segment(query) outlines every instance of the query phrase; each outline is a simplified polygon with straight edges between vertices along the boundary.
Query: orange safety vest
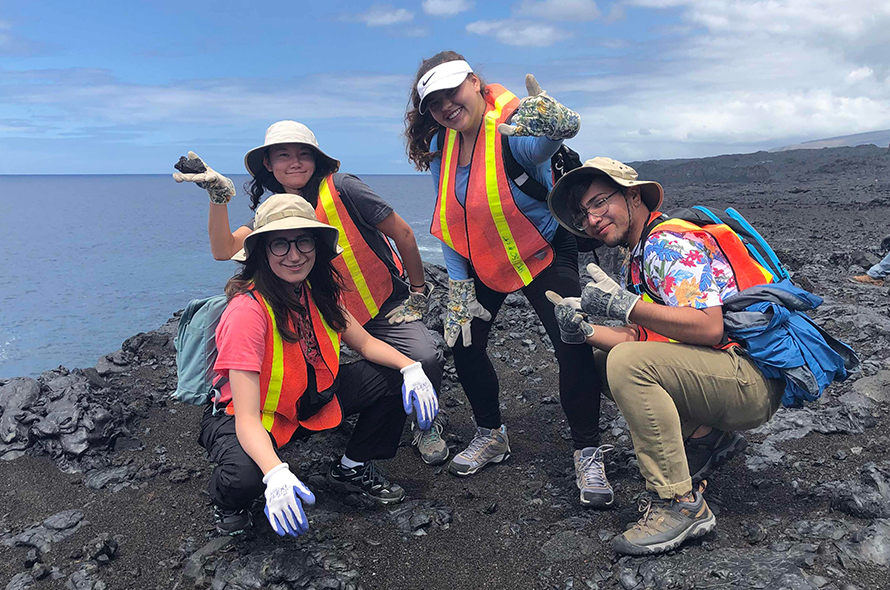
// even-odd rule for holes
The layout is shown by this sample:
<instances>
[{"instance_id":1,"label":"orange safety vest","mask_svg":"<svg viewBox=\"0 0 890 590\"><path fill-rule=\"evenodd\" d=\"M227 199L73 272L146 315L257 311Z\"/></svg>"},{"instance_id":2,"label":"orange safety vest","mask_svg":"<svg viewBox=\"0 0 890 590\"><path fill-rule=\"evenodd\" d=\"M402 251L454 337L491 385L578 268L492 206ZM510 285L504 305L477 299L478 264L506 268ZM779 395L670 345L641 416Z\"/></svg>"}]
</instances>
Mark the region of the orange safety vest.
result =
<instances>
[{"instance_id":1,"label":"orange safety vest","mask_svg":"<svg viewBox=\"0 0 890 590\"><path fill-rule=\"evenodd\" d=\"M336 394L313 415L302 421L298 419L300 401L308 386L307 363L299 343L290 343L282 339L271 307L258 292L254 290L253 295L266 311L266 326L264 356L260 374L260 401L262 424L279 446L285 445L300 426L316 431L334 428L342 422L342 412ZM326 390L334 384L339 368L340 346L340 335L327 324L314 302L310 288L307 299L313 328L324 363L324 367L315 367L316 387L318 391ZM233 401L229 401L226 410L227 414L234 415Z\"/></svg>"},{"instance_id":2,"label":"orange safety vest","mask_svg":"<svg viewBox=\"0 0 890 590\"><path fill-rule=\"evenodd\" d=\"M476 274L485 285L498 292L509 293L524 287L553 262L554 249L516 204L505 168L502 153L502 137L497 128L500 123L507 122L519 103L518 98L500 85L490 83L485 94L486 109L473 151L464 205L456 197L455 187L460 148L459 133L448 128L441 149L441 166L437 201L430 230L433 235L470 261Z\"/></svg>"},{"instance_id":3,"label":"orange safety vest","mask_svg":"<svg viewBox=\"0 0 890 590\"><path fill-rule=\"evenodd\" d=\"M334 266L342 276L346 287L342 295L345 307L362 326L377 315L381 307L393 293L392 274L402 278L404 272L401 260L392 247L388 239L377 230L366 226L350 201L342 198L331 174L321 181L315 212L320 222L335 226L339 231L339 244L343 249L343 253L332 261Z\"/></svg>"},{"instance_id":4,"label":"orange safety vest","mask_svg":"<svg viewBox=\"0 0 890 590\"><path fill-rule=\"evenodd\" d=\"M771 273L753 258L740 238L731 228L723 224L711 224L701 225L677 218L668 218L661 212L650 213L648 224L641 241L645 241L654 232L661 231L706 234L712 237L721 251L731 268L739 291L758 285L771 283L776 280ZM628 266L627 287L630 291L640 295L644 301L665 305L660 296L650 290L643 275L642 256L633 260ZM639 341L678 342L639 325L638 324ZM728 339L713 347L723 349L739 344Z\"/></svg>"}]
</instances>

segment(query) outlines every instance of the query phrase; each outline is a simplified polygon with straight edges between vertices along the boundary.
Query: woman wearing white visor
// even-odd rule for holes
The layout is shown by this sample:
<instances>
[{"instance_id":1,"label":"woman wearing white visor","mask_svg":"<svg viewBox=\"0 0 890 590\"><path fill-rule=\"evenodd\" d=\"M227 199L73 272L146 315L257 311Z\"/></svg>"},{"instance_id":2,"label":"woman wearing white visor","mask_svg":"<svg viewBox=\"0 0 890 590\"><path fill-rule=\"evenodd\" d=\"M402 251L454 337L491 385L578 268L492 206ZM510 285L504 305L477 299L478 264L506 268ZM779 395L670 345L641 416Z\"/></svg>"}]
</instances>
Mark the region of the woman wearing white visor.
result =
<instances>
[{"instance_id":1,"label":"woman wearing white visor","mask_svg":"<svg viewBox=\"0 0 890 590\"><path fill-rule=\"evenodd\" d=\"M419 170L430 170L438 194L430 231L440 239L451 283L444 337L453 350L458 375L472 407L478 431L468 447L451 461L448 471L459 476L471 475L490 463L497 463L509 457L510 449L505 426L500 415L498 378L485 349L495 316L509 293L522 290L535 310L552 341L558 361L561 402L571 429L577 483L583 505L607 506L614 498L604 472L599 427L600 388L591 353L562 343L546 291L560 285L580 295L577 245L574 239L551 215L545 202L527 194L517 184L527 175L548 189L553 186L550 161L565 138L573 137L580 128L580 116L543 93L532 75L527 76L528 97L521 100L500 85L484 83L460 54L446 50L424 61L416 75L406 119L409 158ZM517 177L508 171L516 162L523 168Z\"/></svg>"},{"instance_id":2,"label":"woman wearing white visor","mask_svg":"<svg viewBox=\"0 0 890 590\"><path fill-rule=\"evenodd\" d=\"M444 369L444 355L420 320L426 312L432 285L425 281L421 257L411 227L381 198L356 176L338 173L340 162L322 151L312 131L300 122L284 120L274 123L266 131L264 143L248 152L243 161L252 178L245 186L251 200L251 209L256 210L264 193L286 193L300 195L311 204L320 220L338 228L344 253L333 262L344 284L343 298L345 307L366 331L411 358L420 361L438 393ZM226 203L237 193L231 180L208 167L191 151L188 160L177 165L182 171L173 175L177 182L195 182L210 195L209 232L212 253L217 260L228 260L239 251L253 228L251 220L231 231ZM414 429L414 442L426 464L442 464L447 459L448 449L441 435L441 422ZM391 248L389 238L395 242L398 254Z\"/></svg>"}]
</instances>

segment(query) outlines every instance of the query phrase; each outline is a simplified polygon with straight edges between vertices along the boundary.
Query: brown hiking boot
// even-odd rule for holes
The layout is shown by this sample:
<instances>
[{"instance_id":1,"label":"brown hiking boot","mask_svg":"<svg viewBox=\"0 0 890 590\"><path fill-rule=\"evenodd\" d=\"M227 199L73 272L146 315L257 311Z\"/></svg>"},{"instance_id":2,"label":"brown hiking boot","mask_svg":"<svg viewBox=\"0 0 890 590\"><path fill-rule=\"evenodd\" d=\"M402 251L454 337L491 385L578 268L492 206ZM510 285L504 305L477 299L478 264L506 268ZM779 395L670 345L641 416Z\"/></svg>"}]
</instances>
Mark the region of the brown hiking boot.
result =
<instances>
[{"instance_id":1,"label":"brown hiking boot","mask_svg":"<svg viewBox=\"0 0 890 590\"><path fill-rule=\"evenodd\" d=\"M704 484L698 490L692 492L694 501L690 502L679 501L675 499L667 500L659 498L653 493L641 502L639 509L643 514L642 518L628 530L612 539L612 548L616 553L631 555L646 555L662 553L675 549L688 539L696 538L704 535L716 528L716 520L703 497Z\"/></svg>"},{"instance_id":2,"label":"brown hiking boot","mask_svg":"<svg viewBox=\"0 0 890 590\"><path fill-rule=\"evenodd\" d=\"M878 279L866 274L851 277L851 280L859 283L874 286L884 286L885 284L884 279Z\"/></svg>"}]
</instances>

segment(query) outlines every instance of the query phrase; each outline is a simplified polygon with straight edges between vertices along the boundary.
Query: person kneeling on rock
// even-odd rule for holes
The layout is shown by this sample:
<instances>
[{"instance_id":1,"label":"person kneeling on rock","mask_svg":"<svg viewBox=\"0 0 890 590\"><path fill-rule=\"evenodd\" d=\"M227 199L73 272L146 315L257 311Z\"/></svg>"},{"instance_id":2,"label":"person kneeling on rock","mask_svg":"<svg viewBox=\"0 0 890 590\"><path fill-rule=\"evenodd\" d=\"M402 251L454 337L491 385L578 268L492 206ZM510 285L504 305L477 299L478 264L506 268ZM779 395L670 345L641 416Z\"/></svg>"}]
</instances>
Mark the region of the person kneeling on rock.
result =
<instances>
[{"instance_id":1,"label":"person kneeling on rock","mask_svg":"<svg viewBox=\"0 0 890 590\"><path fill-rule=\"evenodd\" d=\"M203 416L199 441L216 465L207 488L217 510L218 530L228 534L239 534L251 523L250 506L264 492L266 517L277 534L299 535L309 530L303 504L314 504L315 497L276 452L289 441L338 426L347 415L359 415L344 455L329 468L326 481L335 490L358 493L381 504L398 503L406 496L402 487L390 481L372 460L392 458L396 453L406 416L415 411L419 426L429 428L439 409L435 390L420 365L371 335L341 306L341 280L331 261L339 254L338 229L318 221L311 205L298 195L280 194L269 197L256 211L254 228L232 259L244 265L225 287L229 301L216 330L217 359L213 368L219 375L214 398ZM339 366L341 339L366 360Z\"/></svg>"},{"instance_id":2,"label":"person kneeling on rock","mask_svg":"<svg viewBox=\"0 0 890 590\"><path fill-rule=\"evenodd\" d=\"M704 484L693 490L693 481L702 481L715 467L744 449L745 439L733 431L753 428L768 421L779 407L785 381L766 378L751 359L724 338L723 301L738 290L734 272L710 233L684 229L668 220L654 227L663 198L663 189L657 182L637 180L636 170L611 158L597 157L562 177L549 196L549 205L559 223L576 234L592 237L609 247L626 246L630 252L622 281L650 295L646 299L613 281L598 265L587 266L592 279L577 298L565 298L550 291L563 342L595 346L594 357L607 382L603 390L614 399L628 423L639 465L650 497L641 504L643 515L639 522L612 540L612 549L621 554L643 555L669 551L688 539L701 536L716 528L715 518L702 495ZM622 327L592 326L586 316L601 316L624 321Z\"/></svg>"}]
</instances>

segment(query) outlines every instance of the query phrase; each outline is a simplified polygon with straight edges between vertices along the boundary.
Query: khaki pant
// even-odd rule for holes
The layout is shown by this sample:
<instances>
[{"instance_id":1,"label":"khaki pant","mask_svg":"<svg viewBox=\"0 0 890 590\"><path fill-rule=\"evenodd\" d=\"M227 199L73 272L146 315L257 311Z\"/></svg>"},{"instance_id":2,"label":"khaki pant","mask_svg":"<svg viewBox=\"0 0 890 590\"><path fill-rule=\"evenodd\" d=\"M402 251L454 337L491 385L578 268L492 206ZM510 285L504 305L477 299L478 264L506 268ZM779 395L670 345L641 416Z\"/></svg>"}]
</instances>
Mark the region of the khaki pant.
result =
<instances>
[{"instance_id":1,"label":"khaki pant","mask_svg":"<svg viewBox=\"0 0 890 590\"><path fill-rule=\"evenodd\" d=\"M615 401L629 426L641 473L647 482L647 488L655 491L663 498L671 498L688 493L692 488L684 447L684 438L690 436L700 425L710 426L722 430L743 430L756 427L768 421L779 407L785 381L766 379L750 359L736 349L718 350L706 347L674 343L650 342L628 342L617 345L609 353L595 349L595 359L605 377L604 392Z\"/></svg>"}]
</instances>

